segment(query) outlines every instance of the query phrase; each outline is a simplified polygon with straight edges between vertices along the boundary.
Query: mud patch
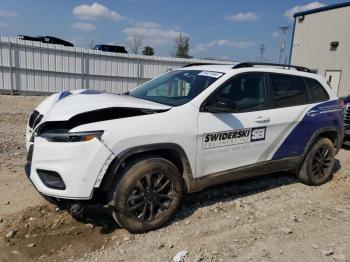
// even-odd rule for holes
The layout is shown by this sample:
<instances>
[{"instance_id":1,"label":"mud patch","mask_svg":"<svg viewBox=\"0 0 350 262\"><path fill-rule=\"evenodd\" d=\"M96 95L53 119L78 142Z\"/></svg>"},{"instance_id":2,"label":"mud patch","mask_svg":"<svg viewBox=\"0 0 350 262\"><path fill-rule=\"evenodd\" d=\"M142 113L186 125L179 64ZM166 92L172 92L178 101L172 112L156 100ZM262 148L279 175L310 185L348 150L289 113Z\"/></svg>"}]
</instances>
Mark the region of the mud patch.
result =
<instances>
[{"instance_id":1,"label":"mud patch","mask_svg":"<svg viewBox=\"0 0 350 262\"><path fill-rule=\"evenodd\" d=\"M64 210L59 210L52 205L43 205L41 206L28 208L22 213L7 217L0 225L1 242L0 247L1 261L39 261L69 260L69 258L81 256L87 252L95 251L108 246L109 235L105 233L105 228L103 227L77 221L73 218ZM12 231L13 237L8 233Z\"/></svg>"}]
</instances>

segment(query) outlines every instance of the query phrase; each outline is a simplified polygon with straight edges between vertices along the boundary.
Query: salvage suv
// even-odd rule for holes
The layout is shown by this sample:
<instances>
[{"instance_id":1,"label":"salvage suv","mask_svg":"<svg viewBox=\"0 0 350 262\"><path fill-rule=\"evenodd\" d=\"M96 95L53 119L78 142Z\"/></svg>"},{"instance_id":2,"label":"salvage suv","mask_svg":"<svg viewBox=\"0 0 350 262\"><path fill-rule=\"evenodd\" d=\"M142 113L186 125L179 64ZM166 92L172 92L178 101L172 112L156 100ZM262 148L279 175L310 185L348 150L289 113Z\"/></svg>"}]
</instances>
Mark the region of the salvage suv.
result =
<instances>
[{"instance_id":1,"label":"salvage suv","mask_svg":"<svg viewBox=\"0 0 350 262\"><path fill-rule=\"evenodd\" d=\"M26 135L28 154L27 164L25 168L27 175L37 190L49 201L65 206L75 216L82 214L87 207L101 207L111 213L118 224L132 233L145 232L159 228L168 222L178 210L184 193L195 192L216 184L281 171L292 171L305 184L314 186L323 184L331 177L336 154L341 147L343 135L343 113L344 105L329 88L324 78L303 67L250 63L232 65L192 64L169 72L144 84L129 92L117 95L91 90L68 91L52 95L43 101L30 115Z\"/></svg>"}]
</instances>

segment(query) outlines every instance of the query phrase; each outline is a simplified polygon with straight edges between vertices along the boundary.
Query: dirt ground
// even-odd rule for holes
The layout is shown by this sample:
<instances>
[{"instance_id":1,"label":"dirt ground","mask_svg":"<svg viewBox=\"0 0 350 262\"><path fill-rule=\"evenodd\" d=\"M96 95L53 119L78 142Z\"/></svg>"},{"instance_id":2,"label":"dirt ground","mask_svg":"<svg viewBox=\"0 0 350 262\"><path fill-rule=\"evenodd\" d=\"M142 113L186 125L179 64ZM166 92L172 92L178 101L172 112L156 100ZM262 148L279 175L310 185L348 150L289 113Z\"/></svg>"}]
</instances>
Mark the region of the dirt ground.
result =
<instances>
[{"instance_id":1,"label":"dirt ground","mask_svg":"<svg viewBox=\"0 0 350 262\"><path fill-rule=\"evenodd\" d=\"M66 212L46 203L35 190L24 174L25 150L24 142L25 126L28 114L44 97L16 96L0 96L0 261L173 261L173 257L180 251L186 251L185 261L350 261L350 153L344 149L339 152L334 179L319 187L308 187L295 180L292 174L277 174L257 179L233 183L215 187L202 192L186 196L178 216L167 226L159 230L145 234L132 235L120 228L107 217L96 217L84 222L79 222L70 217Z\"/></svg>"}]
</instances>

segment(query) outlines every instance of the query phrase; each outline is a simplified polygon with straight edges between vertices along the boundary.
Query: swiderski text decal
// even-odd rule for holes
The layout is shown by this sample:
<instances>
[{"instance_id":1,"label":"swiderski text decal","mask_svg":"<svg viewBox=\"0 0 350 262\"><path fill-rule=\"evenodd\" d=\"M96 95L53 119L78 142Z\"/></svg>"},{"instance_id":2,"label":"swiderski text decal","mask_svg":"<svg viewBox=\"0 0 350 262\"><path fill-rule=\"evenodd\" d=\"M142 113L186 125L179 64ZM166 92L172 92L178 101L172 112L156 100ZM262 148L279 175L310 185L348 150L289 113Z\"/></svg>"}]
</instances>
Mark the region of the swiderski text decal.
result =
<instances>
[{"instance_id":1,"label":"swiderski text decal","mask_svg":"<svg viewBox=\"0 0 350 262\"><path fill-rule=\"evenodd\" d=\"M206 149L217 147L228 146L233 145L253 142L265 140L266 131L266 127L260 127L258 128L253 128L236 130L214 133L205 134L203 141L203 148Z\"/></svg>"}]
</instances>

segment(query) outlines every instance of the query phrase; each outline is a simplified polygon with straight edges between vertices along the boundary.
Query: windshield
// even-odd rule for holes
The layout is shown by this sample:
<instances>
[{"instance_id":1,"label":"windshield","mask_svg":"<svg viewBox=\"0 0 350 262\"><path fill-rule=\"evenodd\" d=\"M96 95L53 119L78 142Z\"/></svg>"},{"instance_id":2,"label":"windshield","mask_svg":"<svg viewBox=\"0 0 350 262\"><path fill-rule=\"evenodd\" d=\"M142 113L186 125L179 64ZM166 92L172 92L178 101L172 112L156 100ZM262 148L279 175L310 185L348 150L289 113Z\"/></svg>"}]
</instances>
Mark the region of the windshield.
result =
<instances>
[{"instance_id":1,"label":"windshield","mask_svg":"<svg viewBox=\"0 0 350 262\"><path fill-rule=\"evenodd\" d=\"M180 106L190 101L212 84L224 74L222 73L209 71L195 70L175 70L152 80L144 84L130 92L128 95L143 99L172 106Z\"/></svg>"}]
</instances>

